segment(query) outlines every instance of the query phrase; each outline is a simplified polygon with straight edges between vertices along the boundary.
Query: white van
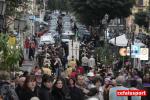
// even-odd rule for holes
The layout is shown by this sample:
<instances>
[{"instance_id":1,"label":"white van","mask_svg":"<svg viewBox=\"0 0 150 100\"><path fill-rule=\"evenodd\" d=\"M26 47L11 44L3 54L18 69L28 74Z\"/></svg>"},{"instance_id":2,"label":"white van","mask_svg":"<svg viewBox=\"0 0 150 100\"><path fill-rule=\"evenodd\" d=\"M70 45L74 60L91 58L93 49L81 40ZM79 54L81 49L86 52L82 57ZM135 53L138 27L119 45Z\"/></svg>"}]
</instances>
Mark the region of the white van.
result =
<instances>
[{"instance_id":1,"label":"white van","mask_svg":"<svg viewBox=\"0 0 150 100\"><path fill-rule=\"evenodd\" d=\"M39 45L41 45L45 43L46 44L54 44L55 42L54 38L49 34L41 36Z\"/></svg>"}]
</instances>

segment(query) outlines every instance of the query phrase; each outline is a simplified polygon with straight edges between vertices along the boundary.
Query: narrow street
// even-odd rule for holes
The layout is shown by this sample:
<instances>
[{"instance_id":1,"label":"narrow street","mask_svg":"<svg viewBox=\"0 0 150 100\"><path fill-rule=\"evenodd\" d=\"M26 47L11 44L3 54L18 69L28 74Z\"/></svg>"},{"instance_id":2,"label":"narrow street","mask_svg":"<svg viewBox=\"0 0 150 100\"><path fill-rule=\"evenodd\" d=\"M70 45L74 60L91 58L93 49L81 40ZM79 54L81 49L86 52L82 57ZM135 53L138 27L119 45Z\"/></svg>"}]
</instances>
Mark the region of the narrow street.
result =
<instances>
[{"instance_id":1,"label":"narrow street","mask_svg":"<svg viewBox=\"0 0 150 100\"><path fill-rule=\"evenodd\" d=\"M0 0L0 100L150 100L150 24L150 0Z\"/></svg>"},{"instance_id":2,"label":"narrow street","mask_svg":"<svg viewBox=\"0 0 150 100\"><path fill-rule=\"evenodd\" d=\"M35 67L36 65L36 61L35 60L31 61L28 59L28 56L24 50L24 60L22 66L23 67L20 67L21 72L22 71L26 71L31 72L31 71L34 65Z\"/></svg>"}]
</instances>

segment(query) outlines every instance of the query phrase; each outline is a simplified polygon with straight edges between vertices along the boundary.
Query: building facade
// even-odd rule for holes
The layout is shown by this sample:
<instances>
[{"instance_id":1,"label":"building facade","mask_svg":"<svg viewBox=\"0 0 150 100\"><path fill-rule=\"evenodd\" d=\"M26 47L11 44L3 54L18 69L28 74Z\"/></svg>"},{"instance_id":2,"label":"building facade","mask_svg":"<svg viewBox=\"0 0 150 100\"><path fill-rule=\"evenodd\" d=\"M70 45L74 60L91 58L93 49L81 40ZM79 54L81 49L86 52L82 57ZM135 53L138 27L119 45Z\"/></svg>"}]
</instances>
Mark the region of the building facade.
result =
<instances>
[{"instance_id":1,"label":"building facade","mask_svg":"<svg viewBox=\"0 0 150 100\"><path fill-rule=\"evenodd\" d=\"M137 26L136 27L134 31L135 32L137 35L140 31L144 31L144 29L139 27L139 26L134 24L134 21L135 17L134 19L134 14L139 12L146 11L150 8L149 7L150 1L149 3L150 0L136 0L136 3L132 9L132 15L127 18L126 21L127 25L126 23L126 27L130 28L130 31L133 31L132 29L131 29L133 25Z\"/></svg>"}]
</instances>

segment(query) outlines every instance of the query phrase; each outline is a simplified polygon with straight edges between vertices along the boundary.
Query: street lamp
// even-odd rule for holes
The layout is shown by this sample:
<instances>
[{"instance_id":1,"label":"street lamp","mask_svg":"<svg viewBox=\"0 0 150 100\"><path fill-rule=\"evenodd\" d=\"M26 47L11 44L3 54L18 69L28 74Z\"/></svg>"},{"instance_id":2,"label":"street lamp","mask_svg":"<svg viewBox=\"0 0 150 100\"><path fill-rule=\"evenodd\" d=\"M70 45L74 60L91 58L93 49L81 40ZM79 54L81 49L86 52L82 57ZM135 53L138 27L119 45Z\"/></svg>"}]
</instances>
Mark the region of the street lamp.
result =
<instances>
[{"instance_id":1,"label":"street lamp","mask_svg":"<svg viewBox=\"0 0 150 100\"><path fill-rule=\"evenodd\" d=\"M0 31L2 31L4 27L4 17L6 5L5 0L0 0Z\"/></svg>"},{"instance_id":2,"label":"street lamp","mask_svg":"<svg viewBox=\"0 0 150 100\"><path fill-rule=\"evenodd\" d=\"M105 40L104 44L105 42L105 48L107 51L107 28L109 16L108 14L105 14L104 18L102 19L102 23L104 26L104 42ZM105 56L105 61L107 58L105 54Z\"/></svg>"},{"instance_id":3,"label":"street lamp","mask_svg":"<svg viewBox=\"0 0 150 100\"><path fill-rule=\"evenodd\" d=\"M102 23L105 27L104 26L104 31L105 43L107 40L107 26L108 22L107 22L109 18L109 15L107 14L106 13L103 19L102 18Z\"/></svg>"}]
</instances>

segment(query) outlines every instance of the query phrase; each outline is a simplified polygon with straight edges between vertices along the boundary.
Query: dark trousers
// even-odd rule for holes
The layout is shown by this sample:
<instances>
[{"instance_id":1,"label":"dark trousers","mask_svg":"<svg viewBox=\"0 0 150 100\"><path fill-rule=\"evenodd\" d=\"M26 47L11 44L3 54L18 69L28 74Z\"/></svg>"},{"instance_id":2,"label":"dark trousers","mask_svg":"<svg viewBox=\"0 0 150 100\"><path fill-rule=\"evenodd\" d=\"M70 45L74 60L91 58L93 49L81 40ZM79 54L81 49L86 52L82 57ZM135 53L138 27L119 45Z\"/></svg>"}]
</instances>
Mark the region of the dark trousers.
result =
<instances>
[{"instance_id":1,"label":"dark trousers","mask_svg":"<svg viewBox=\"0 0 150 100\"><path fill-rule=\"evenodd\" d=\"M89 67L87 66L83 66L85 74L86 73L90 72L89 71Z\"/></svg>"}]
</instances>

